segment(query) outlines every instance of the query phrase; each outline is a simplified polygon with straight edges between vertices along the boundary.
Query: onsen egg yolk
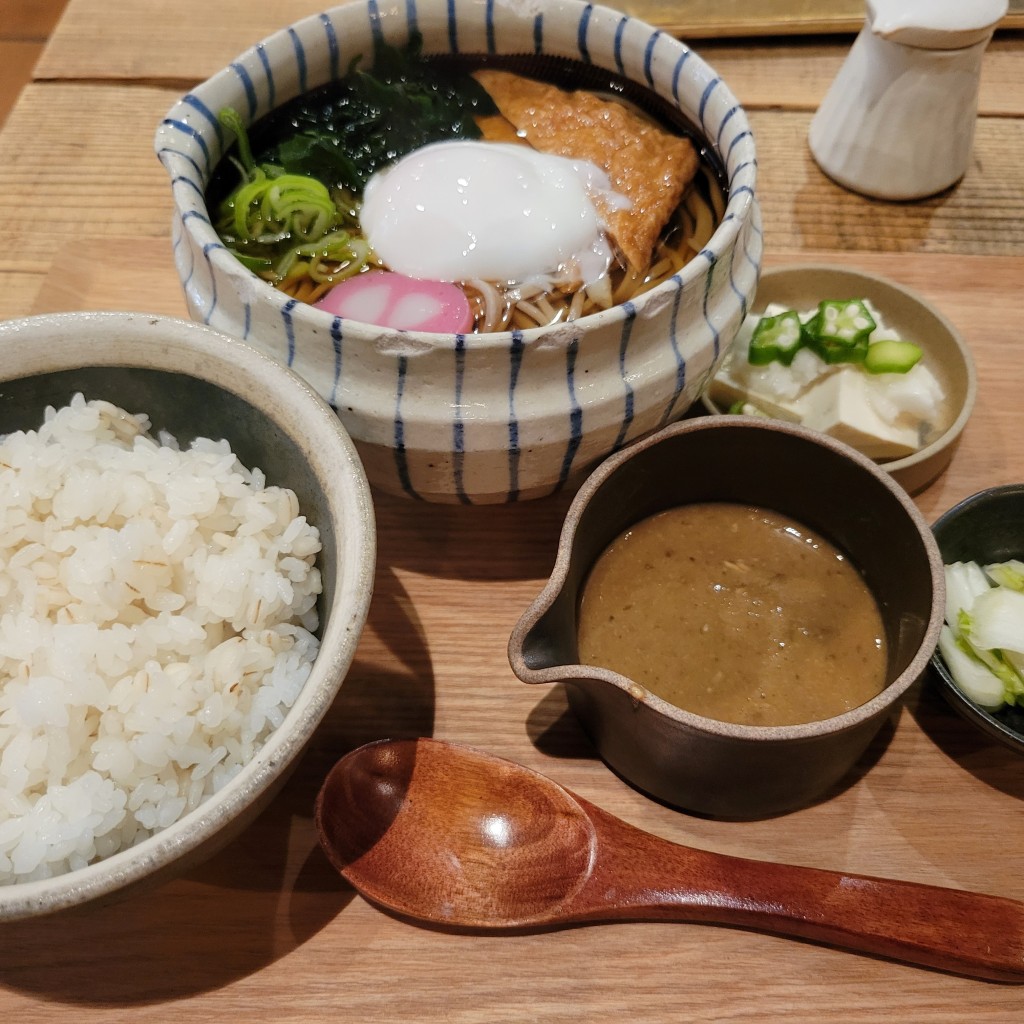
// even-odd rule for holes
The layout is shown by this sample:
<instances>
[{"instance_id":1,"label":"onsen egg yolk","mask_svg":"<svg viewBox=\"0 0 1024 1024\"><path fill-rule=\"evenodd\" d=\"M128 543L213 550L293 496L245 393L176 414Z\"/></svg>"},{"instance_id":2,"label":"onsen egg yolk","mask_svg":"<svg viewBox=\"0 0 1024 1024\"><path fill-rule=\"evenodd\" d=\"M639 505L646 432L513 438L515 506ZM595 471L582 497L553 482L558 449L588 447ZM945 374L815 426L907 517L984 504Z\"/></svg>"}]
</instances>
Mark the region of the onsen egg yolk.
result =
<instances>
[{"instance_id":1,"label":"onsen egg yolk","mask_svg":"<svg viewBox=\"0 0 1024 1024\"><path fill-rule=\"evenodd\" d=\"M391 269L414 277L444 281L484 280L514 282L573 277L588 284L606 272L612 255L590 193L610 190L607 174L593 164L538 152L524 145L472 141L444 141L420 148L373 176L366 186L361 214L362 227L373 249Z\"/></svg>"}]
</instances>

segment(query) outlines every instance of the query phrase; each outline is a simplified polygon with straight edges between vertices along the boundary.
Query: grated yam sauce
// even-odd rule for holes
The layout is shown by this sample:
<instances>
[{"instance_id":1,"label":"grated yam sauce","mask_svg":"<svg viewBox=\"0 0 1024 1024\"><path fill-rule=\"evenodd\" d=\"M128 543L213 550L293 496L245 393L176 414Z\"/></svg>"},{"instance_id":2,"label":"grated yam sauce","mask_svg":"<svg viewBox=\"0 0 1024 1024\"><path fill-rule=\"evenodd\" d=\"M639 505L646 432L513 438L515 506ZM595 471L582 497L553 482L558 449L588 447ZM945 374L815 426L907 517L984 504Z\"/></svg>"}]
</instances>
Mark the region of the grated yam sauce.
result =
<instances>
[{"instance_id":1,"label":"grated yam sauce","mask_svg":"<svg viewBox=\"0 0 1024 1024\"><path fill-rule=\"evenodd\" d=\"M805 723L827 719L862 705L884 689L887 656L883 624L877 603L856 567L831 543L796 521L768 509L730 503L699 503L670 509L641 521L619 536L597 560L584 586L579 610L578 635L580 662L617 671L675 706L717 720L744 725L773 726Z\"/></svg>"}]
</instances>

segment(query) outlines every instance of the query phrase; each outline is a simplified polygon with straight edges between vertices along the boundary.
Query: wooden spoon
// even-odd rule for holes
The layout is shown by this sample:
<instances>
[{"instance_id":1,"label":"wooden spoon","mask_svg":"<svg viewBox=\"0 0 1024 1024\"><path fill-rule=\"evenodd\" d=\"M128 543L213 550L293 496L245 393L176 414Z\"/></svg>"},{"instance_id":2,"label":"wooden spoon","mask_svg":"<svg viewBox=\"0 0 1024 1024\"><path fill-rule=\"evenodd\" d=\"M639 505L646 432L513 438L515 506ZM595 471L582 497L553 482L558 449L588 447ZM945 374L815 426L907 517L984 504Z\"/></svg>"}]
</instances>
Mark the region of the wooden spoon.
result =
<instances>
[{"instance_id":1,"label":"wooden spoon","mask_svg":"<svg viewBox=\"0 0 1024 1024\"><path fill-rule=\"evenodd\" d=\"M926 885L744 859L684 847L643 832L523 766L464 747L430 739L369 743L340 760L328 775L317 799L316 820L321 843L332 864L365 897L402 915L435 924L473 928L527 928L610 920L681 920L745 926L981 978L1024 982L1024 904L1007 899Z\"/></svg>"}]
</instances>

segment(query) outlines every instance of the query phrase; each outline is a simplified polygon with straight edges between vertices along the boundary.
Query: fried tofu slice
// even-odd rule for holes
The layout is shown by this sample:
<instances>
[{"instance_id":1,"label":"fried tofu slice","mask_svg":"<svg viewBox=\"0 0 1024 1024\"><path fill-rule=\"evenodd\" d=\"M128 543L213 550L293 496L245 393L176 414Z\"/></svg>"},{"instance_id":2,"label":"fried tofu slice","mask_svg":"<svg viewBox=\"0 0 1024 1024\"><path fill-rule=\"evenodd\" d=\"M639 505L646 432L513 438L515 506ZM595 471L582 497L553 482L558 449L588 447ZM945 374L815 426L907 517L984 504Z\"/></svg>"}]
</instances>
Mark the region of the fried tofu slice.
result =
<instances>
[{"instance_id":1,"label":"fried tofu slice","mask_svg":"<svg viewBox=\"0 0 1024 1024\"><path fill-rule=\"evenodd\" d=\"M595 203L613 241L634 270L643 271L649 264L656 241L699 168L699 158L690 140L671 134L615 100L605 100L585 91L570 92L549 84L504 71L481 69L473 74L493 99L501 115L537 150L571 158L588 160L607 172L613 190L631 201L628 209L617 208L596 198Z\"/></svg>"},{"instance_id":2,"label":"fried tofu slice","mask_svg":"<svg viewBox=\"0 0 1024 1024\"><path fill-rule=\"evenodd\" d=\"M485 141L529 146L525 139L518 135L514 126L501 113L483 116L477 116L475 119Z\"/></svg>"}]
</instances>

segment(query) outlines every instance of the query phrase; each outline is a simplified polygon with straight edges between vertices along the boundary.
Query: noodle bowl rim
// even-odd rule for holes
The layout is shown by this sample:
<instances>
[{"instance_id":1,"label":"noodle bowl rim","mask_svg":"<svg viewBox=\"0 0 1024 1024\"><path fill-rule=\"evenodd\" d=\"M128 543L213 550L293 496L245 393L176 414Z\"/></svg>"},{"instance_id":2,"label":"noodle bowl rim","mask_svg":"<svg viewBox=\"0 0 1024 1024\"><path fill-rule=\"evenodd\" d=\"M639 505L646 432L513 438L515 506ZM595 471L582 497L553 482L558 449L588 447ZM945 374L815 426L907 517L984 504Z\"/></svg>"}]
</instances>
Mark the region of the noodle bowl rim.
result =
<instances>
[{"instance_id":1,"label":"noodle bowl rim","mask_svg":"<svg viewBox=\"0 0 1024 1024\"><path fill-rule=\"evenodd\" d=\"M206 194L214 169L221 163L229 146L220 147L218 134L203 121L193 128L204 144L213 144L201 174L171 147L162 147L162 134L172 120L170 115L157 131L156 150L173 178L181 177L198 189L199 197L192 196L187 206L196 216L183 216L183 229L207 252L210 262L236 282L234 286L240 293L267 302L279 316L285 312L304 328L328 334L336 321L343 323L349 338L373 344L392 339L424 349L450 349L454 339L463 338L467 347L505 350L515 338L527 345L568 330L584 334L594 328L627 319L627 305L632 305L634 318L640 321L651 304L660 309L663 303L713 272L719 254L729 251L751 216L756 184L756 160L746 111L722 78L699 55L680 40L665 35L641 20L594 4L592 11L644 28L664 46L670 46L686 57L686 70L676 97L668 96L621 68L606 67L607 60L594 59L591 64L611 73L617 73L671 104L693 123L698 140L719 157L727 180L730 175L729 161L683 106L685 92L681 84L708 85L711 81L745 129L737 134L732 145L737 149L735 179L724 186L726 203L723 215L705 246L676 274L633 299L570 321L516 330L458 334L402 330L337 317L285 293L250 270L226 249L212 224ZM172 114L198 94L228 92L215 106L239 105L245 93L233 69L250 53L269 50L293 31L312 24L328 14L351 15L362 5L354 2L302 20L267 37L199 85L172 109ZM323 83L317 81L293 92L287 92L245 123L250 124ZM452 54L436 36L427 41L425 29L419 28L424 36L424 56ZM546 48L542 53L582 63L577 56ZM380 11L380 19L401 21L405 15ZM586 5L570 0L562 6L576 10ZM176 209L180 215L184 209L176 193ZM478 48L464 52L469 57L482 51ZM420 9L430 7L421 0Z\"/></svg>"}]
</instances>

